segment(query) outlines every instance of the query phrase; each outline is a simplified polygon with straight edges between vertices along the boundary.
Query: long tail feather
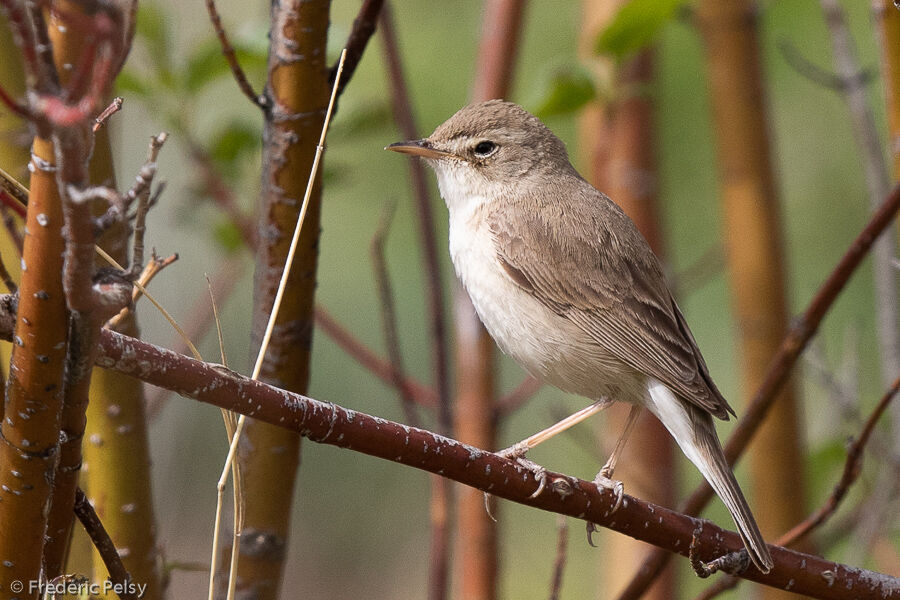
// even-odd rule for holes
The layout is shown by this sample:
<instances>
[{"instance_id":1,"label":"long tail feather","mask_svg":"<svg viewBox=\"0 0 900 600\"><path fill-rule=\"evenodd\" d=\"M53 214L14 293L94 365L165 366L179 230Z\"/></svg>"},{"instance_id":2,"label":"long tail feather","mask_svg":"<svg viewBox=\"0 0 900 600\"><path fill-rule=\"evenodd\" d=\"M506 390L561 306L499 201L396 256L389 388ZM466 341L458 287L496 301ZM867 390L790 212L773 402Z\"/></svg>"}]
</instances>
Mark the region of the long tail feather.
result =
<instances>
[{"instance_id":1,"label":"long tail feather","mask_svg":"<svg viewBox=\"0 0 900 600\"><path fill-rule=\"evenodd\" d=\"M670 432L684 453L697 467L726 506L732 516L752 562L762 573L768 573L774 564L771 555L741 490L726 459L717 436L711 415L680 399L663 384L651 381L648 407Z\"/></svg>"}]
</instances>

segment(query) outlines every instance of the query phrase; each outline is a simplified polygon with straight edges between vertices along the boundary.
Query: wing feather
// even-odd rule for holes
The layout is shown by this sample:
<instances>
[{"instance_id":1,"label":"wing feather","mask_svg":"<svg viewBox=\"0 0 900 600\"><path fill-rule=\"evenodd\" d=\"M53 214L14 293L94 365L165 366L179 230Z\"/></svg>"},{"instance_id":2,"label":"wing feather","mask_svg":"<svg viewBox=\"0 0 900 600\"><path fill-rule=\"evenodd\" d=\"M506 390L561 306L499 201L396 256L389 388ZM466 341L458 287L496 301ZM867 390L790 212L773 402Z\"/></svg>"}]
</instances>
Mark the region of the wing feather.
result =
<instances>
[{"instance_id":1,"label":"wing feather","mask_svg":"<svg viewBox=\"0 0 900 600\"><path fill-rule=\"evenodd\" d=\"M518 285L556 313L569 319L589 335L595 343L633 368L662 382L681 397L719 418L727 419L732 410L713 382L695 341L666 284L659 262L631 220L611 200L583 181L584 188L572 197L550 204L534 198L522 203L505 203L487 216L498 259ZM599 209L583 203L604 203Z\"/></svg>"}]
</instances>

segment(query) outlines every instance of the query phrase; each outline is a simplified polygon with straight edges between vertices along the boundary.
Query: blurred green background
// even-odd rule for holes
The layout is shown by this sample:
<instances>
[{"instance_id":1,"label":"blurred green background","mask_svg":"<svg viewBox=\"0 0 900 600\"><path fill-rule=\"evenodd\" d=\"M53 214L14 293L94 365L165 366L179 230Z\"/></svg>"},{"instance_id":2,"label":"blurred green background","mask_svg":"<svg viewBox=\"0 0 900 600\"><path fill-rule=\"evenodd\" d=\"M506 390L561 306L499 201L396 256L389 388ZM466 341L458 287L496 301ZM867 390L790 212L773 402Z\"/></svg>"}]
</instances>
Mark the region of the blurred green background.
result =
<instances>
[{"instance_id":1,"label":"blurred green background","mask_svg":"<svg viewBox=\"0 0 900 600\"><path fill-rule=\"evenodd\" d=\"M363 342L384 353L368 246L386 202L398 203L386 250L395 291L404 355L411 375L430 382L423 279L406 161L381 149L400 138L391 117L381 41L376 34L343 98L327 144L318 300ZM761 2L761 27L776 167L781 189L792 308L801 310L866 221L868 205L861 164L841 97L801 76L787 64L777 45L788 40L816 65L831 67L830 43L817 1ZM424 597L428 560L428 476L422 472L326 446L304 443L283 596L315 599ZM252 211L259 188L259 116L226 74L193 91L171 82L192 61L199 66L204 52L221 65L203 3L160 0L143 4L168 37L145 26L123 84L125 111L114 119L120 181L128 182L144 158L147 136L172 125L162 114L175 115L205 146L216 149L245 208ZM676 275L722 242L703 53L697 31L683 18L667 23L658 41L658 81L651 91L656 103L661 200L670 271ZM228 252L245 255L234 293L220 300L230 366L248 373L252 262L245 250L235 246L226 218L199 193L199 181L177 132L160 157L160 175L170 183L148 223L148 241L160 254L179 253L181 258L152 284L155 295L184 326L193 305L207 296L203 272L213 275ZM167 561L203 561L209 558L217 481L227 447L219 409L173 396L151 426L159 536ZM472 0L433 2L398 0L392 3L408 81L422 136L468 101L481 27L482 3ZM579 2L547 0L529 2L511 99L533 110L541 105L555 73L578 67L576 44L581 19ZM556 516L502 502L502 596L508 598L545 597L548 591L556 542ZM833 371L849 354L858 353L859 392L864 412L881 394L874 336L871 268L867 262L835 305L824 324L821 338ZM679 301L725 397L738 398L735 338L725 272L718 272L699 289L682 289ZM391 419L402 420L397 395L350 359L323 334L315 334L311 396ZM816 506L831 488L842 464L841 444L859 425L843 422L814 369L806 368L800 378L807 418L810 500ZM611 558L586 544L581 523L572 521L563 598L604 597L597 565ZM532 458L550 468L591 478L602 460L583 435L597 429L588 424L535 451ZM219 1L226 28L251 53L265 50L268 2ZM577 408L584 402L547 388L503 425L504 446L550 423L553 407ZM868 3L845 2L863 66L877 70L879 57ZM330 53L336 57L358 9L359 1L334 1ZM148 303L139 309L145 339L164 346L175 343L171 329ZM174 572L170 597L198 597L206 591L205 574ZM547 118L546 122L568 145L574 163L579 164L574 113ZM430 178L442 252L443 279L448 291L454 278L446 250L446 212ZM501 362L501 389L510 390L524 374L505 358ZM870 89L880 131L884 131L882 84L876 77ZM684 561L676 561L683 586L691 591L701 587ZM205 359L219 360L214 334L199 344ZM732 525L717 502L707 514L721 525ZM171 60L170 74L151 66L162 51ZM258 60L248 62L256 89L264 81ZM678 458L686 487L700 476ZM625 463L615 473L627 485L633 474ZM840 560L840 547L827 555ZM723 437L731 424L719 425Z\"/></svg>"}]
</instances>

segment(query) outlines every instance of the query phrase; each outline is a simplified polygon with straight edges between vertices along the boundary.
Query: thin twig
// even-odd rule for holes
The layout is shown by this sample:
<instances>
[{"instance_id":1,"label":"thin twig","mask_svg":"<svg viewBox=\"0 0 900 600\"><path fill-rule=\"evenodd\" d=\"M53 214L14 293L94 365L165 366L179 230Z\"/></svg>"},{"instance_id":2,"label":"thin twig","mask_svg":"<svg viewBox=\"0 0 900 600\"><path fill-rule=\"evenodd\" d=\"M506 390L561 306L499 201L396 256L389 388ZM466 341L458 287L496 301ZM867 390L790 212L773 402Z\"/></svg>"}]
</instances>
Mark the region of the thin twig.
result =
<instances>
[{"instance_id":1,"label":"thin twig","mask_svg":"<svg viewBox=\"0 0 900 600\"><path fill-rule=\"evenodd\" d=\"M111 116L121 110L125 99L121 97L116 97L95 119L94 125L92 127L92 131L95 133L102 127Z\"/></svg>"},{"instance_id":2,"label":"thin twig","mask_svg":"<svg viewBox=\"0 0 900 600\"><path fill-rule=\"evenodd\" d=\"M90 537L110 575L110 579L121 590L118 594L122 600L137 600L137 596L133 592L131 576L123 564L116 547L83 491L77 487L75 494L74 512Z\"/></svg>"},{"instance_id":3,"label":"thin twig","mask_svg":"<svg viewBox=\"0 0 900 600\"><path fill-rule=\"evenodd\" d=\"M146 288L155 276L165 268L177 261L179 257L178 254L173 254L165 258L159 258L154 254L149 262L148 261L137 280L141 287L135 286L132 292L132 301L131 305L124 308L106 323L105 327L111 328L117 330L123 321L134 309L134 305L143 294L142 289Z\"/></svg>"},{"instance_id":4,"label":"thin twig","mask_svg":"<svg viewBox=\"0 0 900 600\"><path fill-rule=\"evenodd\" d=\"M346 60L343 68L344 72L337 91L339 97L352 77L362 57L369 40L375 31L378 17L385 0L364 0L356 17L345 45L347 52ZM329 80L333 85L339 65L335 64L330 71Z\"/></svg>"},{"instance_id":5,"label":"thin twig","mask_svg":"<svg viewBox=\"0 0 900 600\"><path fill-rule=\"evenodd\" d=\"M432 341L432 362L438 398L438 418L441 432L448 435L452 428L452 415L450 403L449 359L444 310L444 293L441 280L434 220L424 168L421 162L411 158L409 163L414 195L419 221L418 229L423 256L423 263L426 279L430 337ZM417 135L409 93L404 77L389 4L383 8L379 16L391 89L394 116L403 136L409 139L415 139Z\"/></svg>"},{"instance_id":6,"label":"thin twig","mask_svg":"<svg viewBox=\"0 0 900 600\"><path fill-rule=\"evenodd\" d=\"M393 383L400 395L405 418L409 424L419 426L419 419L415 409L416 400L413 393L405 384L406 378L400 346L393 291L385 257L385 243L397 202L391 199L386 204L371 244L370 251L378 294L383 333L388 354L392 367Z\"/></svg>"},{"instance_id":7,"label":"thin twig","mask_svg":"<svg viewBox=\"0 0 900 600\"><path fill-rule=\"evenodd\" d=\"M554 564L553 574L549 599L552 600L558 600L561 596L561 591L563 576L566 564L567 556L568 530L568 518L562 514L557 517L557 526L558 536L556 558Z\"/></svg>"},{"instance_id":8,"label":"thin twig","mask_svg":"<svg viewBox=\"0 0 900 600\"><path fill-rule=\"evenodd\" d=\"M18 289L17 285L13 280L8 271L1 257L0 258L0 279L3 283L10 293L15 294Z\"/></svg>"},{"instance_id":9,"label":"thin twig","mask_svg":"<svg viewBox=\"0 0 900 600\"><path fill-rule=\"evenodd\" d=\"M3 225L7 232L12 242L18 253L19 258L22 258L24 240L18 225L9 208L6 204L0 204L0 215L2 215L2 219Z\"/></svg>"},{"instance_id":10,"label":"thin twig","mask_svg":"<svg viewBox=\"0 0 900 600\"><path fill-rule=\"evenodd\" d=\"M739 421L724 449L730 464L734 463L744 450L758 428L805 347L817 330L822 320L859 265L871 249L875 241L891 223L900 205L900 185L894 187L820 287L802 315L796 319L770 364L762 383L747 408L744 418ZM619 596L619 600L638 599L668 562L669 554L655 550L649 553L626 588ZM694 515L704 508L712 496L712 489L706 484L701 484L682 506L682 513Z\"/></svg>"},{"instance_id":11,"label":"thin twig","mask_svg":"<svg viewBox=\"0 0 900 600\"><path fill-rule=\"evenodd\" d=\"M241 92L254 104L265 111L268 107L266 97L255 92L237 58L236 53L225 31L214 0L206 0L206 5L211 22L222 49L222 53L228 63L234 78Z\"/></svg>"}]
</instances>

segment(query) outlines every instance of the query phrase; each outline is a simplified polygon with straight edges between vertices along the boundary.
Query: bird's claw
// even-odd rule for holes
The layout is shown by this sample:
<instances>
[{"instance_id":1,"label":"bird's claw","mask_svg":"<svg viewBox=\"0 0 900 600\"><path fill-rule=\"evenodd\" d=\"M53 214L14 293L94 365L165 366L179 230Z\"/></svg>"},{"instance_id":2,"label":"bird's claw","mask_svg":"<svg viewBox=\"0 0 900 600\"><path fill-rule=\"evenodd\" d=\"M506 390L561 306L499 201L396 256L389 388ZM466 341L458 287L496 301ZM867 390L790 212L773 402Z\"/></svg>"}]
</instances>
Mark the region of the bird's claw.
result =
<instances>
[{"instance_id":1,"label":"bird's claw","mask_svg":"<svg viewBox=\"0 0 900 600\"><path fill-rule=\"evenodd\" d=\"M624 484L620 481L610 479L605 473L606 469L604 467L597 475L594 480L594 483L601 492L605 490L612 492L615 496L616 500L611 513L615 513L620 507L623 501L624 493Z\"/></svg>"},{"instance_id":2,"label":"bird's claw","mask_svg":"<svg viewBox=\"0 0 900 600\"><path fill-rule=\"evenodd\" d=\"M530 498L537 498L545 488L548 480L547 473L545 468L530 460L525 458L525 455L530 448L525 442L520 442L516 444L496 453L497 455L514 461L519 465L532 473L535 480L539 483L537 489L531 494Z\"/></svg>"}]
</instances>

